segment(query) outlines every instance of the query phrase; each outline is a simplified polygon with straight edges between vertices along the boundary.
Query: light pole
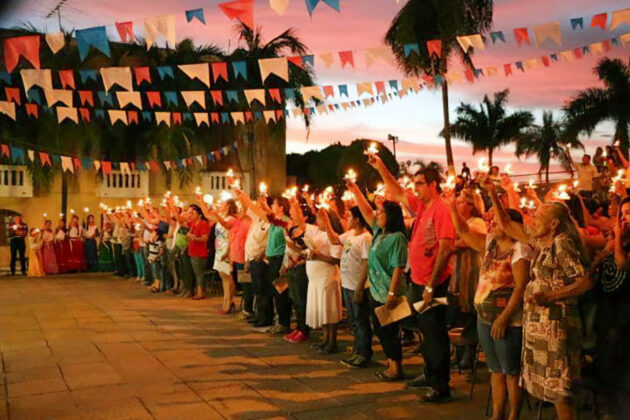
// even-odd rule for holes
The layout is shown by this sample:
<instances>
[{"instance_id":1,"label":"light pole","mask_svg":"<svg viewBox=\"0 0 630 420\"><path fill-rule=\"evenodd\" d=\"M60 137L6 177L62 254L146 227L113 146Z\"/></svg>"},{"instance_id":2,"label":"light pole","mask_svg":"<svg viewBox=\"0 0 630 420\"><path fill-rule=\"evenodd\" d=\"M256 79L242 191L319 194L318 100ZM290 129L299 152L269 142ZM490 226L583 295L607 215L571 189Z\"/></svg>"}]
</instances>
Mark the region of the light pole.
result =
<instances>
[{"instance_id":1,"label":"light pole","mask_svg":"<svg viewBox=\"0 0 630 420\"><path fill-rule=\"evenodd\" d=\"M393 145L393 153L395 160L396 158L396 144L398 143L399 139L399 137L391 134L388 134L388 141L392 141Z\"/></svg>"}]
</instances>

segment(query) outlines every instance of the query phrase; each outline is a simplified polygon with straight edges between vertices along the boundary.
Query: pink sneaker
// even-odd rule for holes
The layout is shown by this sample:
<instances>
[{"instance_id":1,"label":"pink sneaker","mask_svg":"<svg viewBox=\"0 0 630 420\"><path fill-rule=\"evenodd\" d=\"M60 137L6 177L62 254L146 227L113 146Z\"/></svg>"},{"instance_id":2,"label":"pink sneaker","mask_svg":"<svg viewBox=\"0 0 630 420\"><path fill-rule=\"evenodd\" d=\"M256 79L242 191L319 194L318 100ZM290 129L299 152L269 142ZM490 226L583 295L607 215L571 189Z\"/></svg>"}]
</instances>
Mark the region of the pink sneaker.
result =
<instances>
[{"instance_id":1,"label":"pink sneaker","mask_svg":"<svg viewBox=\"0 0 630 420\"><path fill-rule=\"evenodd\" d=\"M302 332L303 331L298 331L295 335L288 340L289 342L297 344L307 340L309 337Z\"/></svg>"},{"instance_id":2,"label":"pink sneaker","mask_svg":"<svg viewBox=\"0 0 630 420\"><path fill-rule=\"evenodd\" d=\"M287 334L282 338L286 341L291 342L292 342L291 339L300 331L296 329Z\"/></svg>"}]
</instances>

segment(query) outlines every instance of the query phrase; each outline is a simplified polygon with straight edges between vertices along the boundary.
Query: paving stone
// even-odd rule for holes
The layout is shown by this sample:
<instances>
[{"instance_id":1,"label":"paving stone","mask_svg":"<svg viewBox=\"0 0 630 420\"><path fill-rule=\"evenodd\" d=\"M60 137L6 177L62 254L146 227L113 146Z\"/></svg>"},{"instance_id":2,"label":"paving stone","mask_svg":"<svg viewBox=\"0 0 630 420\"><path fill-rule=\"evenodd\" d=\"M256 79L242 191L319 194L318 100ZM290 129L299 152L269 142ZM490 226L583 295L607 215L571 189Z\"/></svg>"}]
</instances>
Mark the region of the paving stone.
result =
<instances>
[{"instance_id":1,"label":"paving stone","mask_svg":"<svg viewBox=\"0 0 630 420\"><path fill-rule=\"evenodd\" d=\"M123 379L117 372L113 370L111 366L105 363L90 363L86 364L73 364L62 367L63 376L71 390L92 387L122 383Z\"/></svg>"},{"instance_id":2,"label":"paving stone","mask_svg":"<svg viewBox=\"0 0 630 420\"><path fill-rule=\"evenodd\" d=\"M8 397L11 398L42 394L65 391L69 390L65 382L62 378L57 378L55 379L44 379L32 380L11 384L7 384L8 393Z\"/></svg>"}]
</instances>

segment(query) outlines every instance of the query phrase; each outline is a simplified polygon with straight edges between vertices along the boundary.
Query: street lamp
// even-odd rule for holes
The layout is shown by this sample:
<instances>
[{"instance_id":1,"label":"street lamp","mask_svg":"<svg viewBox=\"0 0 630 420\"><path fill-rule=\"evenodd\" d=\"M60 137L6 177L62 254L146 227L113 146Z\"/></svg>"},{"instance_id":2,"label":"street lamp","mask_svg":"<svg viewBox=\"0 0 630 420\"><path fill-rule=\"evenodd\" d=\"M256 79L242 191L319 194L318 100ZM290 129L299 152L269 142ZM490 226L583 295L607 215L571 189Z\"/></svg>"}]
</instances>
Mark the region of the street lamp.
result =
<instances>
[{"instance_id":1,"label":"street lamp","mask_svg":"<svg viewBox=\"0 0 630 420\"><path fill-rule=\"evenodd\" d=\"M393 145L393 153L395 160L396 158L396 144L398 143L399 139L399 137L391 134L388 134L388 141L392 141Z\"/></svg>"}]
</instances>

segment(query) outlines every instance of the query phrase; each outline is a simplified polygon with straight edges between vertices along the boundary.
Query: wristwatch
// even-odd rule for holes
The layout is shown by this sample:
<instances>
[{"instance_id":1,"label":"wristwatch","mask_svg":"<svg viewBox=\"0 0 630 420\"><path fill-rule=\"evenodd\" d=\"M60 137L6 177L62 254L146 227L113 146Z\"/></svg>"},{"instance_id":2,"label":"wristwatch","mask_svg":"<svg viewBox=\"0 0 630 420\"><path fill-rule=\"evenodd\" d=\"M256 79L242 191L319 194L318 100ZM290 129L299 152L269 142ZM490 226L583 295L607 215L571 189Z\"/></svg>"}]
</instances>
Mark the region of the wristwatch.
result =
<instances>
[{"instance_id":1,"label":"wristwatch","mask_svg":"<svg viewBox=\"0 0 630 420\"><path fill-rule=\"evenodd\" d=\"M425 286L425 290L429 293L433 293L433 288L429 286Z\"/></svg>"}]
</instances>

